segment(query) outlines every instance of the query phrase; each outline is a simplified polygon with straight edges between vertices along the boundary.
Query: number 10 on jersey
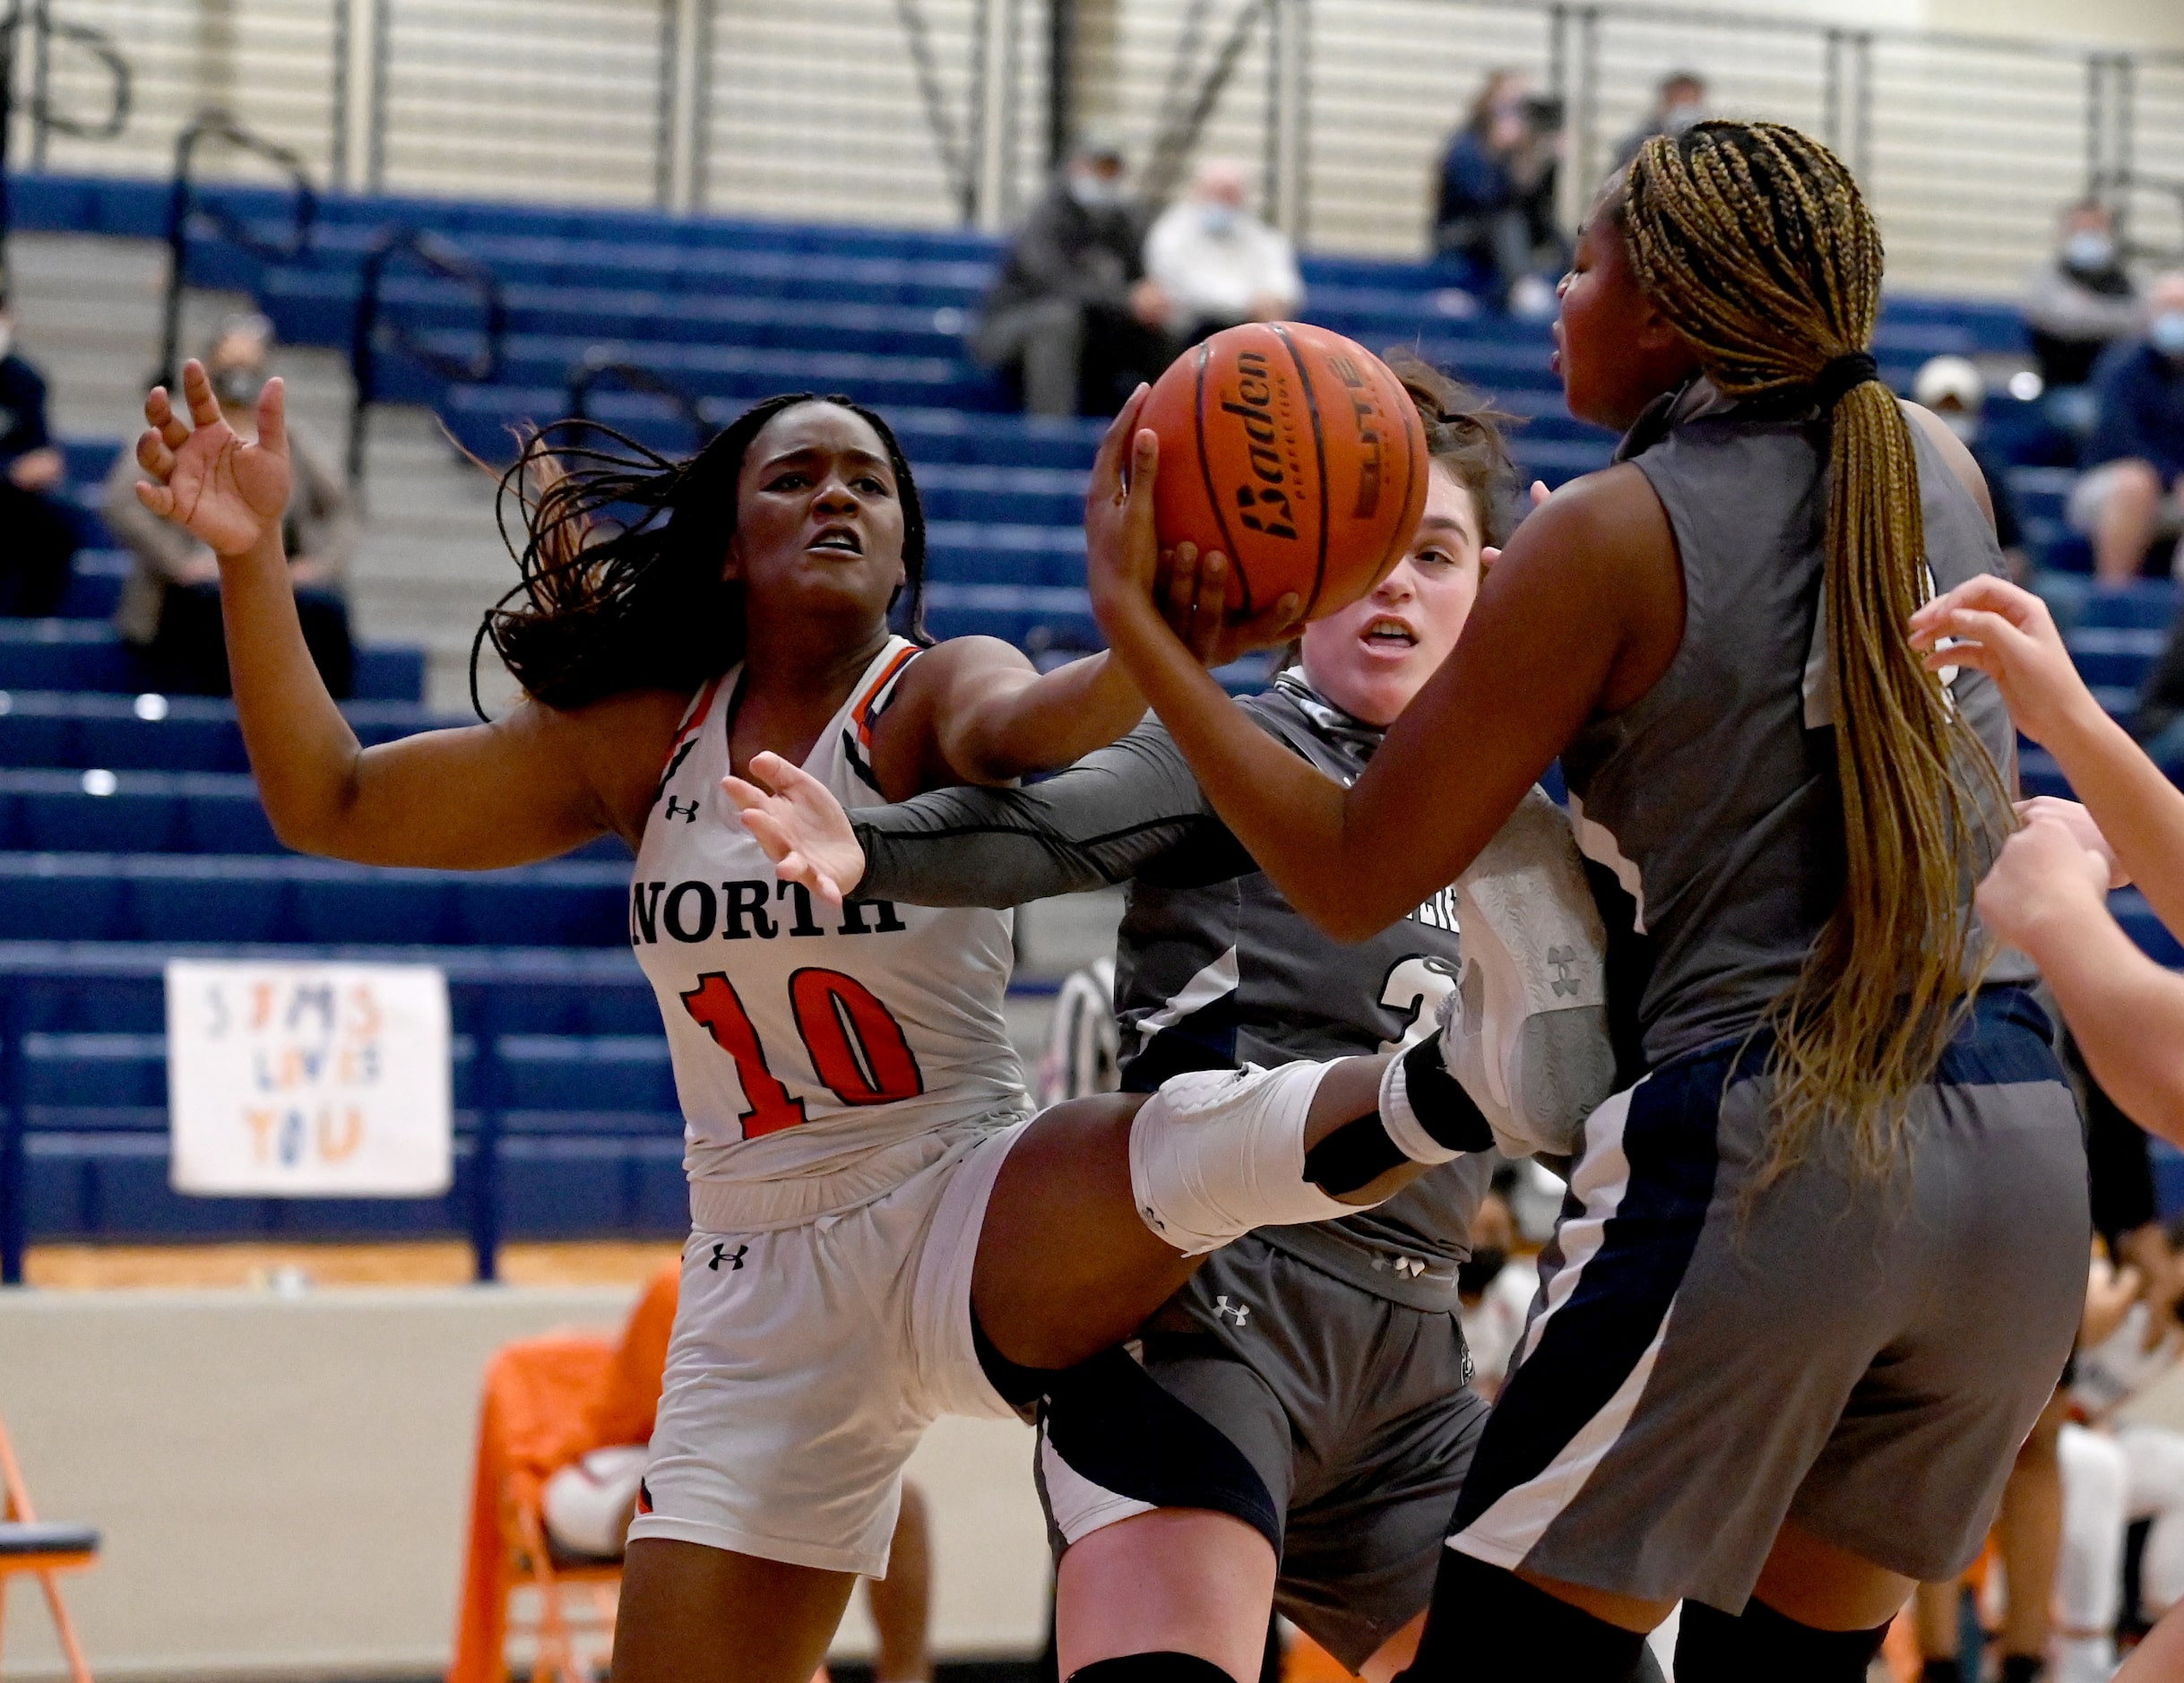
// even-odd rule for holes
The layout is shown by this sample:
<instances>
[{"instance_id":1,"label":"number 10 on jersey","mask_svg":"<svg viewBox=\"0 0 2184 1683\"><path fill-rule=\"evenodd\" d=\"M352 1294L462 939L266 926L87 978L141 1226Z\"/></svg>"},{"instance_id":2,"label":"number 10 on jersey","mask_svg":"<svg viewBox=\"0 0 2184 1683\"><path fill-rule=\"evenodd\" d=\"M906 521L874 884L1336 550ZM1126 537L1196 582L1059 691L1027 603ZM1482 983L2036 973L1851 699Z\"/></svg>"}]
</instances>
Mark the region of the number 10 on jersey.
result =
<instances>
[{"instance_id":1,"label":"number 10 on jersey","mask_svg":"<svg viewBox=\"0 0 2184 1683\"><path fill-rule=\"evenodd\" d=\"M816 1076L844 1106L872 1106L913 1098L924 1091L920 1071L901 1026L885 1005L863 983L838 971L808 967L795 971L788 984L792 1016ZM770 1067L767 1054L739 995L724 971L702 973L698 987L680 996L689 1016L705 1027L715 1042L736 1061L747 1107L741 1118L746 1140L806 1122L805 1101L791 1096Z\"/></svg>"}]
</instances>

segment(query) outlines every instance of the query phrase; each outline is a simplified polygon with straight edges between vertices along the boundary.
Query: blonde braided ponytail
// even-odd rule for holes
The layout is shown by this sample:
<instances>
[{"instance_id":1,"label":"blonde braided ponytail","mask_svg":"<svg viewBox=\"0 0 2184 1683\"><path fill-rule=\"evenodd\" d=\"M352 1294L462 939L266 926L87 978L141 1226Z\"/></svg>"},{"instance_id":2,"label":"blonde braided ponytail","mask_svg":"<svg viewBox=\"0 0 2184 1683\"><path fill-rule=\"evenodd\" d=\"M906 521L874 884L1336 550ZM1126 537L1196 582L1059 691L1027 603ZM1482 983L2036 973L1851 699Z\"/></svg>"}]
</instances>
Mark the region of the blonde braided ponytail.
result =
<instances>
[{"instance_id":1,"label":"blonde braided ponytail","mask_svg":"<svg viewBox=\"0 0 2184 1683\"><path fill-rule=\"evenodd\" d=\"M1869 354L1883 265L1880 235L1848 171L1827 149L1799 131L1777 125L1704 122L1679 136L1651 139L1627 167L1619 218L1642 289L1696 351L1704 374L1729 398L1810 393L1832 420L1823 599L1834 687L1845 874L1842 894L1796 981L1772 1011L1777 1133L1762 1185L1801 1160L1822 1122L1850 1123L1860 1165L1877 1173L1894 1161L1912 1092L1930 1076L1969 1000L1970 861L1983 859L2009 809L1995 764L1906 642L1905 620L1929 591L1917 463L1908 422L1893 394L1875 378Z\"/></svg>"}]
</instances>

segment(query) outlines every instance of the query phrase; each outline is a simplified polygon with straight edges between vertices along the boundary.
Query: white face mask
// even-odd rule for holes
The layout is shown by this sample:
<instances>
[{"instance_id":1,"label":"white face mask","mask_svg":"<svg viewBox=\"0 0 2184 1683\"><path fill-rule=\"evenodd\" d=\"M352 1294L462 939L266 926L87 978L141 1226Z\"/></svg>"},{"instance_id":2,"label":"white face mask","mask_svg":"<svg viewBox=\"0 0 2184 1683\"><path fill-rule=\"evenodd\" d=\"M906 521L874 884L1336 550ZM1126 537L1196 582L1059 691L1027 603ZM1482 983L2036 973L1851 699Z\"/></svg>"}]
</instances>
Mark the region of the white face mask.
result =
<instances>
[{"instance_id":1,"label":"white face mask","mask_svg":"<svg viewBox=\"0 0 2184 1683\"><path fill-rule=\"evenodd\" d=\"M1070 194L1079 205L1087 209L1105 208L1117 203L1120 197L1118 182L1098 174L1073 172L1067 179Z\"/></svg>"},{"instance_id":2,"label":"white face mask","mask_svg":"<svg viewBox=\"0 0 2184 1683\"><path fill-rule=\"evenodd\" d=\"M1221 202L1210 202L1201 206L1200 216L1202 228L1206 234L1216 237L1225 237L1236 228L1239 213L1235 206Z\"/></svg>"},{"instance_id":3,"label":"white face mask","mask_svg":"<svg viewBox=\"0 0 2184 1683\"><path fill-rule=\"evenodd\" d=\"M2065 260L2070 267L2085 272L2103 271L2112 265L2116 254L2115 243L2109 235L2092 230L2083 230L2070 236L2064 246Z\"/></svg>"},{"instance_id":4,"label":"white face mask","mask_svg":"<svg viewBox=\"0 0 2184 1683\"><path fill-rule=\"evenodd\" d=\"M2184 360L2184 308L2163 309L2153 317L2149 328L2149 337L2154 348L2166 357L2177 360Z\"/></svg>"}]
</instances>

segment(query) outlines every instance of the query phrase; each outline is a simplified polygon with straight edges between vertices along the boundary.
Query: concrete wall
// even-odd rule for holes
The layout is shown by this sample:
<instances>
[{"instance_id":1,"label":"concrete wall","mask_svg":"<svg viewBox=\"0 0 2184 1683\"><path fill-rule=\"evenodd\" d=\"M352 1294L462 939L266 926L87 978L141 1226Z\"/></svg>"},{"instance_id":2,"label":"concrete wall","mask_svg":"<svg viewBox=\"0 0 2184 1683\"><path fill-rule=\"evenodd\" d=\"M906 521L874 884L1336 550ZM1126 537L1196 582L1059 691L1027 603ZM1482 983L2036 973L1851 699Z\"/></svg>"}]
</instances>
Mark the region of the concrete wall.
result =
<instances>
[{"instance_id":1,"label":"concrete wall","mask_svg":"<svg viewBox=\"0 0 2184 1683\"><path fill-rule=\"evenodd\" d=\"M473 1289L327 1291L289 1299L246 1292L0 1292L0 1407L41 1515L96 1523L106 1538L100 1566L64 1582L96 1672L102 1679L429 1675L445 1666L452 1636L480 1376L501 1343L558 1327L617 1325L630 1300L625 1291ZM937 1565L936 1648L951 1656L1035 1652L1043 1638L1047 1549L1029 1477L1030 1432L1012 1422L943 1420L912 1464L934 1501ZM10 1597L0 1675L23 1680L60 1675L39 1596L21 1580ZM861 1605L845 1626L842 1653L868 1651Z\"/></svg>"}]
</instances>

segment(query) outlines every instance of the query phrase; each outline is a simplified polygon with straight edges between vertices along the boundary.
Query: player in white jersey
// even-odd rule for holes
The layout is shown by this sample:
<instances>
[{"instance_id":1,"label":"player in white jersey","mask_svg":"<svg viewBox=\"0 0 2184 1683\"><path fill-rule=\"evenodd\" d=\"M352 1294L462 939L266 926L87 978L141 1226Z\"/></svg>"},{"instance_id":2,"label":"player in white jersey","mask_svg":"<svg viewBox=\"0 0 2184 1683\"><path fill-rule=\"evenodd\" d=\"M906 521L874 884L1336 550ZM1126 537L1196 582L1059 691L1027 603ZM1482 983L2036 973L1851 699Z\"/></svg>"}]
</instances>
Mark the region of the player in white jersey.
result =
<instances>
[{"instance_id":1,"label":"player in white jersey","mask_svg":"<svg viewBox=\"0 0 2184 1683\"><path fill-rule=\"evenodd\" d=\"M721 790L725 774L778 783L800 764L844 800L899 799L945 782L995 782L1071 760L1135 725L1144 703L1103 656L1041 677L1010 646L974 637L922 648L915 613L925 535L909 467L883 421L844 400L794 396L759 404L687 463L629 460L568 441L527 453L522 599L485 626L526 696L505 719L361 749L312 668L288 589L279 518L289 485L279 382L261 396L256 443L235 437L194 362L184 371L191 425L155 390L138 448L145 505L186 524L220 557L237 712L268 815L289 846L367 862L480 869L550 857L611 831L636 849L630 936L663 1006L686 1125L694 1217L664 1393L626 1564L615 1670L618 1679L805 1683L822 1657L856 1575L884 1573L903 1461L939 1412L1002 1413L1039 1393L1038 1373L1087 1359L1126 1338L1215 1248L1256 1226L1351 1215L1487 1133L1438 1066L1379 1057L1183 1076L1157 1096L1101 1095L1030 1116L1000 1011L1011 952L1006 914L829 900L771 867ZM1117 575L1152 575L1155 442L1131 428L1139 397L1108 436L1087 505L1088 541ZM1225 566L1186 555L1173 572L1171 614L1202 657L1268 624L1225 629ZM1306 1153L1351 1126L1405 1143L1334 1187L1307 1178ZM890 632L889 611L907 594L910 637Z\"/></svg>"}]
</instances>

